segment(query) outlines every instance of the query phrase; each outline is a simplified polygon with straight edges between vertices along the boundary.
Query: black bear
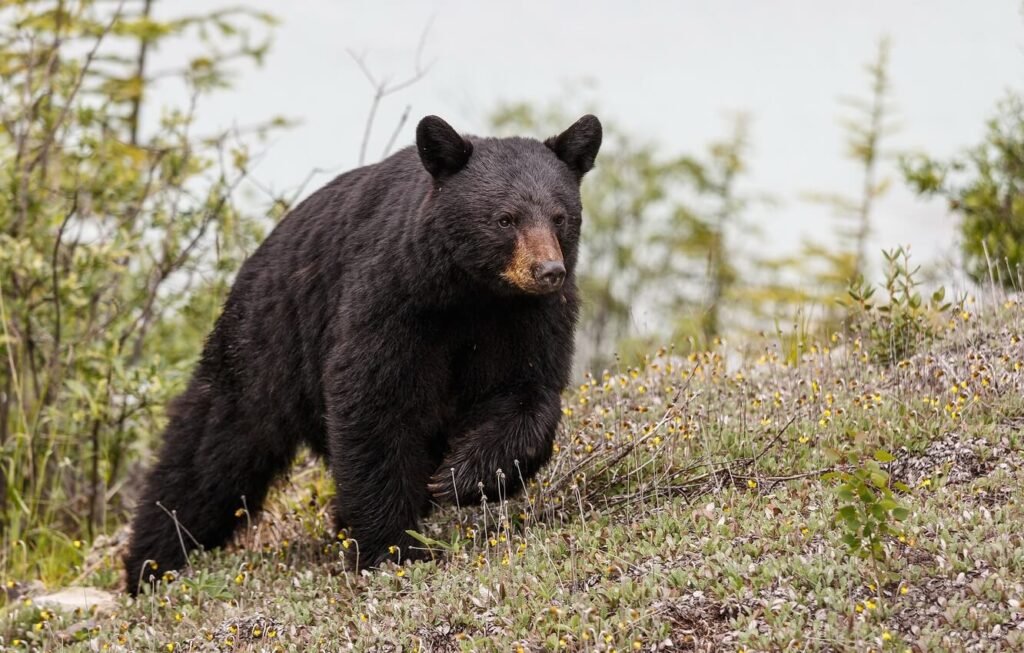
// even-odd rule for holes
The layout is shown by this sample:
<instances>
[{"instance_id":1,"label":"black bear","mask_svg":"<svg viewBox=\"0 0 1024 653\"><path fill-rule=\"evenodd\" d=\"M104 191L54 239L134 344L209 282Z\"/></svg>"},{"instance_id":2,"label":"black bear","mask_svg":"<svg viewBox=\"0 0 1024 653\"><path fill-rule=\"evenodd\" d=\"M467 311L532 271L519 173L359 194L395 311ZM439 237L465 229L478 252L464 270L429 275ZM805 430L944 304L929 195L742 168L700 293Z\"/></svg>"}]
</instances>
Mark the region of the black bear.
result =
<instances>
[{"instance_id":1,"label":"black bear","mask_svg":"<svg viewBox=\"0 0 1024 653\"><path fill-rule=\"evenodd\" d=\"M188 549L224 545L240 522L239 507L257 512L274 478L287 469L301 443L325 458L337 488L335 526L347 529L356 546L358 566L374 566L398 550L403 558L418 556L408 532L436 501L470 503L486 496L513 495L549 459L561 414L560 393L568 383L578 309L575 271L581 222L580 181L594 163L603 136L600 121L589 114L549 140L462 136L436 115L423 118L416 129L416 144L374 164L340 175L291 211L242 267L185 392L172 403L162 445L139 502L125 564L128 591L184 564Z\"/></svg>"}]
</instances>

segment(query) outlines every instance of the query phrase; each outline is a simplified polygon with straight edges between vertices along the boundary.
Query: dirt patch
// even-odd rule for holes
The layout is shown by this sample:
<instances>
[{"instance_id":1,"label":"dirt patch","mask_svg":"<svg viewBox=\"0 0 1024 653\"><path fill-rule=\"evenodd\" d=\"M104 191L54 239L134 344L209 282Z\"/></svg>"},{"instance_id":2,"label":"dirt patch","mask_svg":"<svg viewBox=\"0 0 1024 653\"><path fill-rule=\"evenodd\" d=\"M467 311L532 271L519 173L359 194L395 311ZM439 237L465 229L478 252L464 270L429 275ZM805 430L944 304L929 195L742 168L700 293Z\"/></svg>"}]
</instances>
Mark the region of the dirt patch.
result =
<instances>
[{"instance_id":1,"label":"dirt patch","mask_svg":"<svg viewBox=\"0 0 1024 653\"><path fill-rule=\"evenodd\" d=\"M906 447L902 447L895 453L896 459L888 469L893 478L914 488L926 480L940 475L947 484L963 484L989 474L1000 465L1014 465L1018 463L1019 453L1010 451L1003 443L993 444L983 438L965 439L960 434L949 433L943 439L930 443L923 453L911 454Z\"/></svg>"},{"instance_id":2,"label":"dirt patch","mask_svg":"<svg viewBox=\"0 0 1024 653\"><path fill-rule=\"evenodd\" d=\"M749 612L749 608L738 603L723 603L708 598L703 592L697 591L665 603L655 604L652 609L672 626L670 635L655 647L660 651L687 651L708 652L722 650L735 644L735 633L731 625L732 620L738 616Z\"/></svg>"},{"instance_id":3,"label":"dirt patch","mask_svg":"<svg viewBox=\"0 0 1024 653\"><path fill-rule=\"evenodd\" d=\"M937 647L947 650L977 651L998 650L1019 650L1024 643L1024 616L1019 599L1008 598L1019 594L1021 587L997 577L991 569L981 569L959 574L956 578L932 577L905 588L905 595L900 596L885 626L891 631L901 633L912 645L914 652L932 650Z\"/></svg>"},{"instance_id":4,"label":"dirt patch","mask_svg":"<svg viewBox=\"0 0 1024 653\"><path fill-rule=\"evenodd\" d=\"M220 651L225 648L235 648L247 643L258 649L266 647L269 651L285 632L283 624L272 618L259 613L250 616L224 620L214 630L203 633L185 642L181 650L194 651Z\"/></svg>"},{"instance_id":5,"label":"dirt patch","mask_svg":"<svg viewBox=\"0 0 1024 653\"><path fill-rule=\"evenodd\" d=\"M425 626L417 628L414 633L421 651L435 653L453 653L460 650L459 635L463 630L447 622L439 625Z\"/></svg>"}]
</instances>

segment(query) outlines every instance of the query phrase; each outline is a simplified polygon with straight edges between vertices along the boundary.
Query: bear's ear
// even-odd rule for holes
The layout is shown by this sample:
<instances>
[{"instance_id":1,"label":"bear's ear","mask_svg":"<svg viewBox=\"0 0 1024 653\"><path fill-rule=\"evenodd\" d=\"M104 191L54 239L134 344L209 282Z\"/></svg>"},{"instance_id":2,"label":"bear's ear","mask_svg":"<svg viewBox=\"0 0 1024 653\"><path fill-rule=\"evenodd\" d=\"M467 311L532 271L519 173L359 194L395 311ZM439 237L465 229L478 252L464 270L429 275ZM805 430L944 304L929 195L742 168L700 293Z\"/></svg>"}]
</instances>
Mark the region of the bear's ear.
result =
<instances>
[{"instance_id":1,"label":"bear's ear","mask_svg":"<svg viewBox=\"0 0 1024 653\"><path fill-rule=\"evenodd\" d=\"M548 138L544 143L580 178L592 168L602 141L602 125L596 116L588 114L582 117L571 126L559 135Z\"/></svg>"},{"instance_id":2,"label":"bear's ear","mask_svg":"<svg viewBox=\"0 0 1024 653\"><path fill-rule=\"evenodd\" d=\"M449 176L457 172L465 166L473 150L472 144L457 133L449 124L439 117L432 115L423 118L417 126L416 135L417 150L424 168L435 178Z\"/></svg>"}]
</instances>

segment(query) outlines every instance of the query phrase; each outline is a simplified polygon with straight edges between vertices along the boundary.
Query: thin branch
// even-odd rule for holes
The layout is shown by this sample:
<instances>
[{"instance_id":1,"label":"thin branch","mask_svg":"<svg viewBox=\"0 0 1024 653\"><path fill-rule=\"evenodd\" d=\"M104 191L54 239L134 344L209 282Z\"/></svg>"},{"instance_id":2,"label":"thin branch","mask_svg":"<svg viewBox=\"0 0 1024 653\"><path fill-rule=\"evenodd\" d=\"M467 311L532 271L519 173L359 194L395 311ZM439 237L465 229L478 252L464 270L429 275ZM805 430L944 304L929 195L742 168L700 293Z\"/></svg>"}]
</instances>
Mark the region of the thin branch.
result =
<instances>
[{"instance_id":1,"label":"thin branch","mask_svg":"<svg viewBox=\"0 0 1024 653\"><path fill-rule=\"evenodd\" d=\"M678 413L682 407L677 403L690 386L696 371L701 365L695 365L691 370L686 380L669 402L664 414L648 433L624 446L619 451L614 451L604 458L587 458L581 461L557 480L550 483L550 491L553 492L559 489L575 476L581 469L589 467L597 469L598 472L609 469L622 460L639 446L655 436L671 417ZM700 393L696 393L687 397L684 405L696 398ZM593 492L588 494L588 500Z\"/></svg>"},{"instance_id":2,"label":"thin branch","mask_svg":"<svg viewBox=\"0 0 1024 653\"><path fill-rule=\"evenodd\" d=\"M141 36L139 50L136 62L136 77L140 82L138 94L132 99L130 113L128 118L130 133L130 145L138 145L138 133L140 121L140 115L143 102L143 93L148 51L150 44L150 39L145 36ZM152 4L153 0L144 0L144 6L142 12L142 17L147 20L151 13Z\"/></svg>"},{"instance_id":3,"label":"thin branch","mask_svg":"<svg viewBox=\"0 0 1024 653\"><path fill-rule=\"evenodd\" d=\"M39 153L28 167L29 171L46 158L56 136L57 131L61 129L69 114L75 98L78 94L88 74L90 68L103 42L120 19L125 0L121 0L118 5L111 19L96 38L93 46L87 54L82 65L80 73L75 81L58 117L54 124L48 131L46 138L41 145Z\"/></svg>"},{"instance_id":4,"label":"thin branch","mask_svg":"<svg viewBox=\"0 0 1024 653\"><path fill-rule=\"evenodd\" d=\"M411 105L406 105L405 109L402 114L381 156L382 159L387 157L393 148L402 129L407 122L411 111Z\"/></svg>"},{"instance_id":5,"label":"thin branch","mask_svg":"<svg viewBox=\"0 0 1024 653\"><path fill-rule=\"evenodd\" d=\"M382 100L386 97L406 89L419 81L426 75L433 63L423 66L422 61L422 55L433 18L427 24L421 34L416 52L414 73L404 80L391 84L387 78L378 80L367 64L365 55L356 53L350 49L346 51L350 55L374 90L369 112L364 127L358 162L360 166L365 164L368 145L378 110ZM385 151L389 151L397 137L397 133L407 120L409 108L407 108Z\"/></svg>"},{"instance_id":6,"label":"thin branch","mask_svg":"<svg viewBox=\"0 0 1024 653\"><path fill-rule=\"evenodd\" d=\"M53 297L54 314L53 341L49 375L45 393L42 399L44 405L49 403L49 398L54 385L54 379L60 358L60 349L62 342L62 309L60 295L59 255L64 233L68 224L77 211L78 203L78 192L72 194L71 205L59 227L54 244L51 257L51 282Z\"/></svg>"}]
</instances>

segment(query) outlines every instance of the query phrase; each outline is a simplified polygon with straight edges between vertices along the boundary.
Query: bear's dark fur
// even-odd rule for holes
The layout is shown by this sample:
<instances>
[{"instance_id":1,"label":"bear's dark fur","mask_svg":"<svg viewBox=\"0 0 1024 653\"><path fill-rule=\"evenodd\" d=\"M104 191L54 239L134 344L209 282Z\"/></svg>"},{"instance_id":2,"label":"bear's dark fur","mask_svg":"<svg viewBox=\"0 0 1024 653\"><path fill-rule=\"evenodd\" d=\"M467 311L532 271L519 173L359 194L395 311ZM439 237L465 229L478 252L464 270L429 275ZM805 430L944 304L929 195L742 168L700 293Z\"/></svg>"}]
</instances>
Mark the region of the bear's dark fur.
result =
<instances>
[{"instance_id":1,"label":"bear's dark fur","mask_svg":"<svg viewBox=\"0 0 1024 653\"><path fill-rule=\"evenodd\" d=\"M417 125L417 144L376 163L339 176L291 211L242 267L186 391L173 403L158 460L151 470L133 522L133 536L125 562L129 592L185 562L186 549L224 545L239 524L238 508L258 511L273 479L287 469L301 443L325 457L337 487L336 522L357 542L359 566L375 566L396 544L404 558L417 555L408 533L433 500L472 503L481 496L513 495L549 458L560 414L560 393L568 382L578 304L574 275L581 221L580 180L593 165L602 137L600 121L588 115L552 139L461 137L442 119L429 115ZM506 476L499 489L498 469Z\"/></svg>"}]
</instances>

